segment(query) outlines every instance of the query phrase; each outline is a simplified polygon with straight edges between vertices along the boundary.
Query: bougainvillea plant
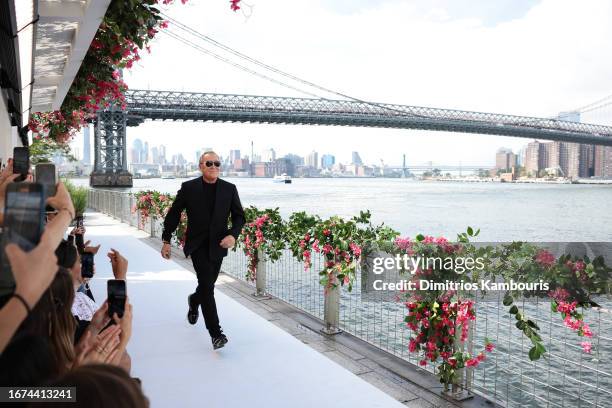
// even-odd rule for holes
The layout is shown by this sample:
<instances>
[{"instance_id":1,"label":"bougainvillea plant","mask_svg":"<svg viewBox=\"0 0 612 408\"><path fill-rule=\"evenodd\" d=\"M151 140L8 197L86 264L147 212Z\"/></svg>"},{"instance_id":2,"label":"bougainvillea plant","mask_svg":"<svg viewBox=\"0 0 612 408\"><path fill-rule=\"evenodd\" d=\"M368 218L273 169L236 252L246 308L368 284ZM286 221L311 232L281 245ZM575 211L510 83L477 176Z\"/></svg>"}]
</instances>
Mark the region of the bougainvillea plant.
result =
<instances>
[{"instance_id":1,"label":"bougainvillea plant","mask_svg":"<svg viewBox=\"0 0 612 408\"><path fill-rule=\"evenodd\" d=\"M324 286L326 292L330 289L346 285L351 292L355 279L355 272L362 255L363 247L369 247L379 241L387 241L400 234L382 224L375 227L370 223L371 213L367 211L361 211L359 216L347 220L334 216L322 221L318 218L308 217L303 213L299 213L297 217L290 219L288 236L292 242L290 246L294 255L303 262L306 270L311 268L313 255L323 255L324 267L319 273L320 277L319 283Z\"/></svg>"},{"instance_id":2,"label":"bougainvillea plant","mask_svg":"<svg viewBox=\"0 0 612 408\"><path fill-rule=\"evenodd\" d=\"M247 280L255 281L256 277L258 263L260 254L263 254L265 258L274 261L279 259L285 246L284 224L279 212L278 208L261 210L251 206L245 209L245 214L246 222L239 237L238 244L242 247L244 252L248 259L248 264L246 275Z\"/></svg>"},{"instance_id":3,"label":"bougainvillea plant","mask_svg":"<svg viewBox=\"0 0 612 408\"><path fill-rule=\"evenodd\" d=\"M143 190L134 194L136 202L131 209L133 213L139 213L139 225L141 229L145 226L147 220L152 217L159 219L165 218L175 198L173 195L161 193L154 190ZM187 225L187 219L186 212L182 211L179 223L173 235L173 238L178 246L183 247L186 239Z\"/></svg>"}]
</instances>

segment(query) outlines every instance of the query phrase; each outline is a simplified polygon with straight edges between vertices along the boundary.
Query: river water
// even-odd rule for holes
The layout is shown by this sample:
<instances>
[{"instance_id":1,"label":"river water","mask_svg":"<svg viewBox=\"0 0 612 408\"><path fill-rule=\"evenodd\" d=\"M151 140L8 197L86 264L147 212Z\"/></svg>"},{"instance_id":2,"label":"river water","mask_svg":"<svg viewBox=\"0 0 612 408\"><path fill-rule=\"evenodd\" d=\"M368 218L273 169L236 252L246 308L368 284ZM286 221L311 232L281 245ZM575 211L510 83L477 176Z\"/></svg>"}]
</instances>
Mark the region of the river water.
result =
<instances>
[{"instance_id":1,"label":"river water","mask_svg":"<svg viewBox=\"0 0 612 408\"><path fill-rule=\"evenodd\" d=\"M305 211L325 217L333 215L348 217L358 214L360 210L370 209L374 223L384 222L405 235L425 234L453 238L469 226L481 229L480 241L502 241L515 240L538 241L612 241L612 185L554 184L476 183L421 181L406 179L358 178L314 178L294 179L292 184L273 183L271 179L225 178L237 186L243 206L278 207L284 217L296 211ZM187 179L135 179L132 191L151 189L174 194ZM74 179L77 184L87 185L87 179Z\"/></svg>"}]
</instances>

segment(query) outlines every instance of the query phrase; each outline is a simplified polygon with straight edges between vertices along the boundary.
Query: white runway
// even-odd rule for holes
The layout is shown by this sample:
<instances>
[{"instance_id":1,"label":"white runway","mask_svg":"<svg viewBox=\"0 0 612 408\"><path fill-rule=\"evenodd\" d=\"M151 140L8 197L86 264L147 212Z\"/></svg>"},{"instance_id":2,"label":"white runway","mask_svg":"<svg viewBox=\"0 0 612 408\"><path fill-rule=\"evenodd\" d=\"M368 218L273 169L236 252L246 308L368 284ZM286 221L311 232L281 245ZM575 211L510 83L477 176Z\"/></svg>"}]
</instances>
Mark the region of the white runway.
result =
<instances>
[{"instance_id":1,"label":"white runway","mask_svg":"<svg viewBox=\"0 0 612 408\"><path fill-rule=\"evenodd\" d=\"M192 327L186 320L187 295L195 290L196 280L194 274L174 262L163 260L157 251L138 239L147 237L144 233L98 213L88 213L86 220L86 238L102 245L96 260L96 274L91 286L97 301L101 303L106 298L106 280L113 277L106 254L111 247L120 251L129 259L128 293L134 312L133 335L128 350L132 358L132 375L141 378L144 390L153 408L168 407L184 408L191 407L221 408L242 407L323 407L346 408L403 407L401 403L301 342L284 331L217 290L216 299L221 324L230 341L224 348L214 352L200 312L198 324ZM183 256L179 250L173 250L173 257Z\"/></svg>"}]
</instances>

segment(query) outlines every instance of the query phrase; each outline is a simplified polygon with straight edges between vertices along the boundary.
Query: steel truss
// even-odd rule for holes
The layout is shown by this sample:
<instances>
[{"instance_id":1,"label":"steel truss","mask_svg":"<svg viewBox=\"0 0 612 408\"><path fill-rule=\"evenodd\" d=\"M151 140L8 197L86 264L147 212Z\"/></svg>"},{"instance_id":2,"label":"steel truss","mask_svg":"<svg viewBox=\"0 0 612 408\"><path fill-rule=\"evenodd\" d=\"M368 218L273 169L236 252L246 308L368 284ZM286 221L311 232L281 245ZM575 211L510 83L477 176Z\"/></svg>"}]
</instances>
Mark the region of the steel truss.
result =
<instances>
[{"instance_id":1,"label":"steel truss","mask_svg":"<svg viewBox=\"0 0 612 408\"><path fill-rule=\"evenodd\" d=\"M137 125L147 119L160 120L210 121L318 125L419 129L467 133L475 133L605 145L612 146L612 127L564 121L555 119L530 117L400 105L339 100L222 94L145 90L130 90L126 93L129 126Z\"/></svg>"}]
</instances>

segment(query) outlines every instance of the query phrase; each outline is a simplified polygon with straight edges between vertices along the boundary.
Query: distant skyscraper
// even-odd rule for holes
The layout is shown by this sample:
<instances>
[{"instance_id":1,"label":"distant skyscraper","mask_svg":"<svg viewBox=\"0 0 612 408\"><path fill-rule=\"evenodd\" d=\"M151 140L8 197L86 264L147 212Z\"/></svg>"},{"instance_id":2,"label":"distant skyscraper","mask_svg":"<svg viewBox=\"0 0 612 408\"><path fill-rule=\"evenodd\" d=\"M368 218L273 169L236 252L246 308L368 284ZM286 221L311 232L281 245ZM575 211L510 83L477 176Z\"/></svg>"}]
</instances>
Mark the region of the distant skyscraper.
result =
<instances>
[{"instance_id":1,"label":"distant skyscraper","mask_svg":"<svg viewBox=\"0 0 612 408\"><path fill-rule=\"evenodd\" d=\"M84 135L83 156L83 160L82 160L84 165L89 165L91 164L90 137L90 128L89 124L85 124L84 129Z\"/></svg>"},{"instance_id":2,"label":"distant skyscraper","mask_svg":"<svg viewBox=\"0 0 612 408\"><path fill-rule=\"evenodd\" d=\"M264 150L261 154L261 162L271 162L276 160L276 154L274 150L275 149L269 148L271 149Z\"/></svg>"},{"instance_id":3,"label":"distant skyscraper","mask_svg":"<svg viewBox=\"0 0 612 408\"><path fill-rule=\"evenodd\" d=\"M317 152L313 150L307 157L306 162L307 165L314 168L318 168L319 167L318 154Z\"/></svg>"},{"instance_id":4,"label":"distant skyscraper","mask_svg":"<svg viewBox=\"0 0 612 408\"><path fill-rule=\"evenodd\" d=\"M241 159L241 154L240 150L236 149L237 150L230 150L229 155L229 157L230 163L234 163L237 160Z\"/></svg>"},{"instance_id":5,"label":"distant skyscraper","mask_svg":"<svg viewBox=\"0 0 612 408\"><path fill-rule=\"evenodd\" d=\"M304 164L304 158L298 155L292 154L288 154L283 157L288 160L295 166L303 166Z\"/></svg>"},{"instance_id":6,"label":"distant skyscraper","mask_svg":"<svg viewBox=\"0 0 612 408\"><path fill-rule=\"evenodd\" d=\"M328 169L332 167L335 163L335 156L330 154L323 154L321 158L321 167L324 168Z\"/></svg>"},{"instance_id":7,"label":"distant skyscraper","mask_svg":"<svg viewBox=\"0 0 612 408\"><path fill-rule=\"evenodd\" d=\"M144 147L141 159L142 160L141 163L150 163L150 155L149 144L146 140L144 143Z\"/></svg>"},{"instance_id":8,"label":"distant skyscraper","mask_svg":"<svg viewBox=\"0 0 612 408\"><path fill-rule=\"evenodd\" d=\"M166 146L164 145L160 145L159 148L160 165L161 164L166 164L167 159L166 158L167 151L166 150Z\"/></svg>"},{"instance_id":9,"label":"distant skyscraper","mask_svg":"<svg viewBox=\"0 0 612 408\"><path fill-rule=\"evenodd\" d=\"M133 143L133 151L134 153L132 159L132 163L144 163L143 159L144 157L143 150L144 152L144 146L141 140L139 139L135 139Z\"/></svg>"},{"instance_id":10,"label":"distant skyscraper","mask_svg":"<svg viewBox=\"0 0 612 408\"><path fill-rule=\"evenodd\" d=\"M352 153L352 162L350 163L357 165L363 165L362 159L361 158L358 152L354 151Z\"/></svg>"},{"instance_id":11,"label":"distant skyscraper","mask_svg":"<svg viewBox=\"0 0 612 408\"><path fill-rule=\"evenodd\" d=\"M161 164L159 161L159 151L158 147L155 146L151 148L151 159L153 164Z\"/></svg>"}]
</instances>

